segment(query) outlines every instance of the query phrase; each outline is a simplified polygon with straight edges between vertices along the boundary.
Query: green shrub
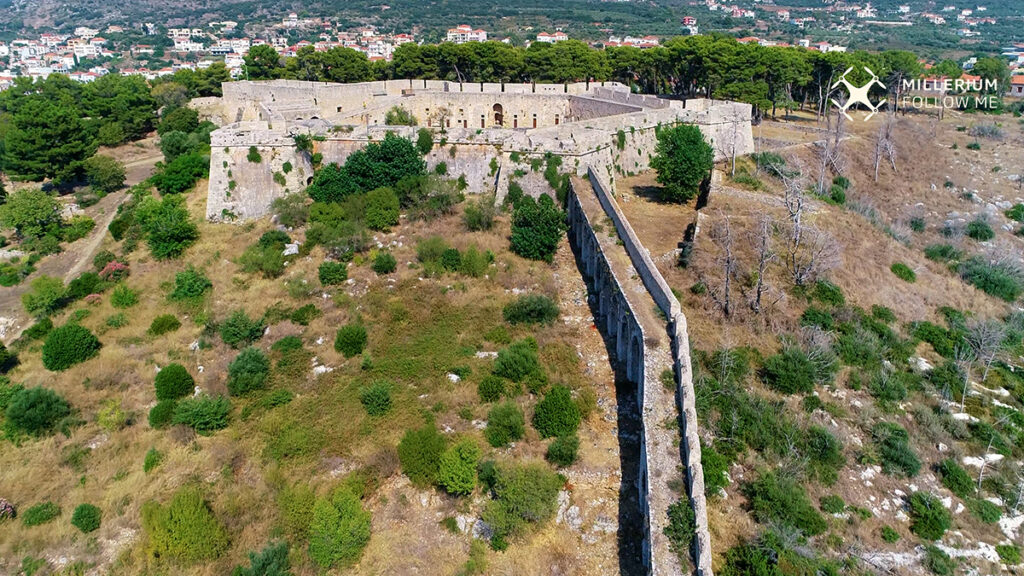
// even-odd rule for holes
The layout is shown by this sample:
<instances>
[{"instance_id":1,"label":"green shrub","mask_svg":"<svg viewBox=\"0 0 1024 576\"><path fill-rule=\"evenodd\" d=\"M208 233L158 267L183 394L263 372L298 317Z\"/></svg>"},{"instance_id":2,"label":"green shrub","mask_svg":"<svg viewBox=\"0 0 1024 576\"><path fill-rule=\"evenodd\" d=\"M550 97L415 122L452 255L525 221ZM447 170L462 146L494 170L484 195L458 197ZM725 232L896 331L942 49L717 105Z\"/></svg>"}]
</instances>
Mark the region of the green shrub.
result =
<instances>
[{"instance_id":1,"label":"green shrub","mask_svg":"<svg viewBox=\"0 0 1024 576\"><path fill-rule=\"evenodd\" d=\"M97 355L101 346L100 342L88 329L76 324L66 324L50 332L47 336L42 349L42 360L45 367L52 371L62 371L74 365L85 361Z\"/></svg>"},{"instance_id":2,"label":"green shrub","mask_svg":"<svg viewBox=\"0 0 1024 576\"><path fill-rule=\"evenodd\" d=\"M936 496L923 492L916 492L911 495L909 502L911 521L911 531L925 540L938 540L951 525L951 516Z\"/></svg>"},{"instance_id":3,"label":"green shrub","mask_svg":"<svg viewBox=\"0 0 1024 576\"><path fill-rule=\"evenodd\" d=\"M90 271L80 275L69 283L63 297L64 301L70 303L81 299L89 295L103 291L106 287L98 274Z\"/></svg>"},{"instance_id":4,"label":"green shrub","mask_svg":"<svg viewBox=\"0 0 1024 576\"><path fill-rule=\"evenodd\" d=\"M143 465L144 473L149 473L161 464L163 460L163 454L155 448L150 448L145 455Z\"/></svg>"},{"instance_id":5,"label":"green shrub","mask_svg":"<svg viewBox=\"0 0 1024 576\"><path fill-rule=\"evenodd\" d=\"M307 326L316 318L321 317L321 311L313 304L306 304L296 309L290 314L289 319L293 322L300 325Z\"/></svg>"},{"instance_id":6,"label":"green shrub","mask_svg":"<svg viewBox=\"0 0 1024 576\"><path fill-rule=\"evenodd\" d=\"M879 305L872 305L871 310L871 314L873 318L888 324L896 321L896 317L893 311L887 307Z\"/></svg>"},{"instance_id":7,"label":"green shrub","mask_svg":"<svg viewBox=\"0 0 1024 576\"><path fill-rule=\"evenodd\" d=\"M744 486L744 491L755 519L761 523L777 522L798 529L808 536L813 536L823 533L827 528L827 522L814 508L801 485L791 479L781 477L773 472L763 472L757 480Z\"/></svg>"},{"instance_id":8,"label":"green shrub","mask_svg":"<svg viewBox=\"0 0 1024 576\"><path fill-rule=\"evenodd\" d=\"M667 512L669 521L664 530L664 534L669 540L670 547L684 565L688 564L690 556L690 549L696 530L696 518L692 507L687 499L683 498L669 505Z\"/></svg>"},{"instance_id":9,"label":"green shrub","mask_svg":"<svg viewBox=\"0 0 1024 576\"><path fill-rule=\"evenodd\" d=\"M42 317L51 314L60 308L66 290L63 281L59 278L42 275L32 280L30 284L30 290L21 295L21 301L26 311L33 316Z\"/></svg>"},{"instance_id":10,"label":"green shrub","mask_svg":"<svg viewBox=\"0 0 1024 576\"><path fill-rule=\"evenodd\" d=\"M978 241L989 241L995 237L995 232L984 218L978 218L967 224L966 231L966 235L971 238Z\"/></svg>"},{"instance_id":11,"label":"green shrub","mask_svg":"<svg viewBox=\"0 0 1024 576\"><path fill-rule=\"evenodd\" d=\"M892 273L902 280L911 283L916 282L916 273L907 265L901 262L892 263L891 269Z\"/></svg>"},{"instance_id":12,"label":"green shrub","mask_svg":"<svg viewBox=\"0 0 1024 576\"><path fill-rule=\"evenodd\" d=\"M932 573L938 576L953 576L956 568L956 562L950 556L940 549L933 545L925 546L925 554L921 564Z\"/></svg>"},{"instance_id":13,"label":"green shrub","mask_svg":"<svg viewBox=\"0 0 1024 576\"><path fill-rule=\"evenodd\" d=\"M1017 203L1009 209L1004 212L1005 216L1009 219L1019 222L1024 222L1024 204L1020 203Z\"/></svg>"},{"instance_id":14,"label":"green shrub","mask_svg":"<svg viewBox=\"0 0 1024 576\"><path fill-rule=\"evenodd\" d=\"M178 401L173 417L173 423L189 426L201 434L206 434L227 427L231 408L229 399L220 397L199 396L201 397L188 398Z\"/></svg>"},{"instance_id":15,"label":"green shrub","mask_svg":"<svg viewBox=\"0 0 1024 576\"><path fill-rule=\"evenodd\" d=\"M493 407L489 412L487 425L484 431L485 437L490 445L497 448L506 446L511 442L521 439L525 433L525 420L521 409L512 402L507 401Z\"/></svg>"},{"instance_id":16,"label":"green shrub","mask_svg":"<svg viewBox=\"0 0 1024 576\"><path fill-rule=\"evenodd\" d=\"M452 272L458 271L461 267L462 263L462 257L460 252L455 248L447 248L442 254L439 262L442 268L447 271Z\"/></svg>"},{"instance_id":17,"label":"green shrub","mask_svg":"<svg viewBox=\"0 0 1024 576\"><path fill-rule=\"evenodd\" d=\"M111 306L122 309L131 307L137 304L139 300L139 292L136 291L123 284L118 284L111 293Z\"/></svg>"},{"instance_id":18,"label":"green shrub","mask_svg":"<svg viewBox=\"0 0 1024 576\"><path fill-rule=\"evenodd\" d=\"M92 504L84 503L76 507L70 523L84 533L89 533L94 531L100 527L101 521L101 510Z\"/></svg>"},{"instance_id":19,"label":"green shrub","mask_svg":"<svg viewBox=\"0 0 1024 576\"><path fill-rule=\"evenodd\" d=\"M831 313L816 307L812 306L806 309L801 316L801 326L817 326L825 330L831 330L834 324L834 319Z\"/></svg>"},{"instance_id":20,"label":"green shrub","mask_svg":"<svg viewBox=\"0 0 1024 576\"><path fill-rule=\"evenodd\" d=\"M378 188L366 193L366 210L365 219L366 225L369 229L386 231L399 223L399 199L393 190L389 188Z\"/></svg>"},{"instance_id":21,"label":"green shrub","mask_svg":"<svg viewBox=\"0 0 1024 576\"><path fill-rule=\"evenodd\" d=\"M417 243L416 252L418 261L425 263L440 262L442 256L449 247L447 241L443 238L439 236L432 236L421 240Z\"/></svg>"},{"instance_id":22,"label":"green shrub","mask_svg":"<svg viewBox=\"0 0 1024 576\"><path fill-rule=\"evenodd\" d=\"M883 406L890 406L903 400L907 397L907 388L904 382L905 377L904 373L894 373L887 370L883 370L873 375L868 387L870 394Z\"/></svg>"},{"instance_id":23,"label":"green shrub","mask_svg":"<svg viewBox=\"0 0 1024 576\"><path fill-rule=\"evenodd\" d=\"M148 415L148 422L151 428L158 429L164 428L172 423L177 405L177 400L162 400L152 407Z\"/></svg>"},{"instance_id":24,"label":"green shrub","mask_svg":"<svg viewBox=\"0 0 1024 576\"><path fill-rule=\"evenodd\" d=\"M981 498L968 501L968 508L975 517L984 523L989 524L995 524L1000 520L1002 513L1000 507L990 502Z\"/></svg>"},{"instance_id":25,"label":"green shrub","mask_svg":"<svg viewBox=\"0 0 1024 576\"><path fill-rule=\"evenodd\" d=\"M250 319L243 310L237 310L222 323L219 328L219 332L223 342L235 349L239 349L252 343L260 339L264 333L265 327L264 323L260 320Z\"/></svg>"},{"instance_id":26,"label":"green shrub","mask_svg":"<svg viewBox=\"0 0 1024 576\"><path fill-rule=\"evenodd\" d=\"M839 514L845 511L846 505L842 498L838 495L833 494L824 496L820 500L820 506L822 511L831 514Z\"/></svg>"},{"instance_id":27,"label":"green shrub","mask_svg":"<svg viewBox=\"0 0 1024 576\"><path fill-rule=\"evenodd\" d=\"M183 199L179 196L165 196L160 202L150 198L142 201L136 211L136 220L140 223L151 252L156 259L163 260L178 257L200 237L198 227L191 220ZM202 166L205 170L207 165L204 160ZM192 186L193 180L187 184ZM186 157L180 157L176 162Z\"/></svg>"},{"instance_id":28,"label":"green shrub","mask_svg":"<svg viewBox=\"0 0 1024 576\"><path fill-rule=\"evenodd\" d=\"M381 416L389 412L392 408L391 387L389 383L385 382L376 382L371 385L360 390L359 398L361 403L366 411L370 416Z\"/></svg>"},{"instance_id":29,"label":"green shrub","mask_svg":"<svg viewBox=\"0 0 1024 576\"><path fill-rule=\"evenodd\" d=\"M548 461L559 467L566 467L572 465L576 460L579 447L579 437L575 434L557 437L548 447L545 456Z\"/></svg>"},{"instance_id":30,"label":"green shrub","mask_svg":"<svg viewBox=\"0 0 1024 576\"><path fill-rule=\"evenodd\" d=\"M1021 554L1020 549L1018 546L1011 544L1003 544L999 545L996 545L996 551L1001 561L1006 564L1011 565L1017 565L1021 563Z\"/></svg>"},{"instance_id":31,"label":"green shrub","mask_svg":"<svg viewBox=\"0 0 1024 576\"><path fill-rule=\"evenodd\" d=\"M363 509L360 499L345 487L334 490L328 497L317 499L312 511L312 516L309 531L309 556L320 568L325 569L337 566L349 566L357 562L369 541L371 533L371 513Z\"/></svg>"},{"instance_id":32,"label":"green shrub","mask_svg":"<svg viewBox=\"0 0 1024 576\"><path fill-rule=\"evenodd\" d=\"M567 227L564 214L548 195L542 195L538 201L528 196L523 197L514 207L512 219L511 249L515 254L528 259L551 262L555 252Z\"/></svg>"},{"instance_id":33,"label":"green shrub","mask_svg":"<svg viewBox=\"0 0 1024 576\"><path fill-rule=\"evenodd\" d=\"M289 546L286 541L269 544L258 553L249 551L249 567L237 566L232 572L231 576L292 576L291 567L289 559Z\"/></svg>"},{"instance_id":34,"label":"green shrub","mask_svg":"<svg viewBox=\"0 0 1024 576\"><path fill-rule=\"evenodd\" d=\"M282 246L255 244L246 249L237 261L243 271L249 273L260 273L266 278L272 279L280 276L284 273L285 259Z\"/></svg>"},{"instance_id":35,"label":"green shrub","mask_svg":"<svg viewBox=\"0 0 1024 576\"><path fill-rule=\"evenodd\" d=\"M571 435L575 433L580 423L581 419L579 408L573 400L569 389L561 384L552 388L536 406L532 422L543 438Z\"/></svg>"},{"instance_id":36,"label":"green shrub","mask_svg":"<svg viewBox=\"0 0 1024 576\"><path fill-rule=\"evenodd\" d=\"M961 498L966 498L974 493L975 489L975 483L963 467L961 467L954 459L944 459L938 466L938 470L941 476L942 485Z\"/></svg>"},{"instance_id":37,"label":"green shrub","mask_svg":"<svg viewBox=\"0 0 1024 576\"><path fill-rule=\"evenodd\" d=\"M367 344L368 338L366 328L360 324L349 324L340 328L337 332L334 347L336 351L342 354L347 358L353 357L362 353Z\"/></svg>"},{"instance_id":38,"label":"green shrub","mask_svg":"<svg viewBox=\"0 0 1024 576\"><path fill-rule=\"evenodd\" d=\"M270 371L270 361L262 351L254 347L248 347L240 352L228 366L228 380L227 385L229 392L232 396L240 396L264 387Z\"/></svg>"},{"instance_id":39,"label":"green shrub","mask_svg":"<svg viewBox=\"0 0 1024 576\"><path fill-rule=\"evenodd\" d=\"M491 196L485 196L467 204L464 210L463 221L467 229L471 231L486 231L492 228L495 215L494 198Z\"/></svg>"},{"instance_id":40,"label":"green shrub","mask_svg":"<svg viewBox=\"0 0 1024 576\"><path fill-rule=\"evenodd\" d=\"M475 489L477 474L477 464L481 454L481 450L473 440L466 438L449 447L441 454L439 462L438 479L438 484L450 494L457 495L468 495Z\"/></svg>"},{"instance_id":41,"label":"green shrub","mask_svg":"<svg viewBox=\"0 0 1024 576\"><path fill-rule=\"evenodd\" d=\"M71 409L67 401L55 392L47 388L39 387L17 389L11 395L4 412L5 424L14 430L33 435L41 435L49 432L55 428L60 421L71 413Z\"/></svg>"},{"instance_id":42,"label":"green shrub","mask_svg":"<svg viewBox=\"0 0 1024 576\"><path fill-rule=\"evenodd\" d=\"M347 264L344 262L325 261L320 264L318 271L319 279L323 286L335 285L344 283L348 279Z\"/></svg>"},{"instance_id":43,"label":"green shrub","mask_svg":"<svg viewBox=\"0 0 1024 576\"><path fill-rule=\"evenodd\" d=\"M61 508L56 504L50 501L37 504L32 506L20 513L23 525L29 527L42 525L50 522L57 518L61 512Z\"/></svg>"},{"instance_id":44,"label":"green shrub","mask_svg":"<svg viewBox=\"0 0 1024 576\"><path fill-rule=\"evenodd\" d=\"M169 332L175 331L182 326L180 322L173 314L165 314L155 317L147 331L147 333L153 336L159 336Z\"/></svg>"},{"instance_id":45,"label":"green shrub","mask_svg":"<svg viewBox=\"0 0 1024 576\"><path fill-rule=\"evenodd\" d=\"M493 370L494 374L519 383L528 376L542 373L537 352L538 348L536 341L532 338L527 338L516 342L510 346L499 351Z\"/></svg>"},{"instance_id":46,"label":"green shrub","mask_svg":"<svg viewBox=\"0 0 1024 576\"><path fill-rule=\"evenodd\" d=\"M815 384L831 382L837 367L834 360L826 359L813 360L802 350L793 346L789 346L780 353L765 360L761 374L764 381L770 388L786 394L801 393L809 393L813 391Z\"/></svg>"},{"instance_id":47,"label":"green shrub","mask_svg":"<svg viewBox=\"0 0 1024 576\"><path fill-rule=\"evenodd\" d=\"M544 295L536 294L522 295L514 301L506 305L503 310L503 316L506 322L514 325L519 324L542 324L549 325L558 318L559 310L558 305L550 298Z\"/></svg>"},{"instance_id":48,"label":"green shrub","mask_svg":"<svg viewBox=\"0 0 1024 576\"><path fill-rule=\"evenodd\" d=\"M839 307L845 305L845 298L840 288L836 285L830 282L824 280L820 280L815 283L811 294L813 298L824 304L835 307Z\"/></svg>"},{"instance_id":49,"label":"green shrub","mask_svg":"<svg viewBox=\"0 0 1024 576\"><path fill-rule=\"evenodd\" d=\"M926 247L924 251L925 256L930 260L938 262L952 262L961 260L963 257L963 252L948 244L933 244Z\"/></svg>"},{"instance_id":50,"label":"green shrub","mask_svg":"<svg viewBox=\"0 0 1024 576\"><path fill-rule=\"evenodd\" d=\"M438 478L440 458L446 447L446 440L431 423L421 428L408 430L404 435L398 446L398 454L401 465L402 471L415 486L422 488L435 484Z\"/></svg>"},{"instance_id":51,"label":"green shrub","mask_svg":"<svg viewBox=\"0 0 1024 576\"><path fill-rule=\"evenodd\" d=\"M707 445L701 442L701 463L704 471L705 487L705 492L706 496L712 496L719 495L723 489L729 485L729 480L727 473L731 463L727 457L719 452L714 445Z\"/></svg>"},{"instance_id":52,"label":"green shrub","mask_svg":"<svg viewBox=\"0 0 1024 576\"><path fill-rule=\"evenodd\" d=\"M40 319L23 332L23 337L29 340L37 340L45 338L54 328L52 320L49 317Z\"/></svg>"},{"instance_id":53,"label":"green shrub","mask_svg":"<svg viewBox=\"0 0 1024 576\"><path fill-rule=\"evenodd\" d=\"M196 299L200 297L208 290L212 287L212 282L201 272L190 266L185 270L175 275L174 290L169 294L169 299L173 301L183 301Z\"/></svg>"},{"instance_id":54,"label":"green shrub","mask_svg":"<svg viewBox=\"0 0 1024 576\"><path fill-rule=\"evenodd\" d=\"M397 267L397 263L395 257L390 252L382 251L376 254L372 263L372 270L379 275L389 274L395 271Z\"/></svg>"},{"instance_id":55,"label":"green shrub","mask_svg":"<svg viewBox=\"0 0 1024 576\"><path fill-rule=\"evenodd\" d=\"M889 526L883 526L881 529L881 536L882 540L888 543L893 543L897 542L900 538L899 533L894 529Z\"/></svg>"},{"instance_id":56,"label":"green shrub","mask_svg":"<svg viewBox=\"0 0 1024 576\"><path fill-rule=\"evenodd\" d=\"M177 491L166 506L153 501L146 502L142 507L142 526L148 540L147 549L150 556L160 561L189 565L217 558L228 549L229 541L227 532L208 507L198 487L188 486Z\"/></svg>"},{"instance_id":57,"label":"green shrub","mask_svg":"<svg viewBox=\"0 0 1024 576\"><path fill-rule=\"evenodd\" d=\"M991 264L979 257L972 257L960 265L959 272L962 278L967 282L988 294L1002 299L1008 302L1014 302L1024 291L1024 281L1019 270L1010 264L1000 262L1000 263Z\"/></svg>"},{"instance_id":58,"label":"green shrub","mask_svg":"<svg viewBox=\"0 0 1024 576\"><path fill-rule=\"evenodd\" d=\"M195 384L194 380L185 367L176 363L171 363L158 372L155 379L156 398L159 400L171 400L187 396L193 393Z\"/></svg>"},{"instance_id":59,"label":"green shrub","mask_svg":"<svg viewBox=\"0 0 1024 576\"><path fill-rule=\"evenodd\" d=\"M494 402L501 398L505 393L505 382L499 377L491 375L487 375L481 381L478 386L478 394L482 402Z\"/></svg>"},{"instance_id":60,"label":"green shrub","mask_svg":"<svg viewBox=\"0 0 1024 576\"><path fill-rule=\"evenodd\" d=\"M498 542L492 541L492 547L498 548L509 538L522 534L528 526L543 523L553 517L557 509L557 495L565 483L561 478L542 464L529 463L520 465L510 464L504 465L496 470L492 491L496 498L487 505L482 515L484 521L494 529L494 537Z\"/></svg>"},{"instance_id":61,"label":"green shrub","mask_svg":"<svg viewBox=\"0 0 1024 576\"><path fill-rule=\"evenodd\" d=\"M872 438L878 448L883 470L886 474L910 477L916 476L920 470L921 462L909 445L909 436L906 430L897 424L885 422L879 422L872 429Z\"/></svg>"}]
</instances>

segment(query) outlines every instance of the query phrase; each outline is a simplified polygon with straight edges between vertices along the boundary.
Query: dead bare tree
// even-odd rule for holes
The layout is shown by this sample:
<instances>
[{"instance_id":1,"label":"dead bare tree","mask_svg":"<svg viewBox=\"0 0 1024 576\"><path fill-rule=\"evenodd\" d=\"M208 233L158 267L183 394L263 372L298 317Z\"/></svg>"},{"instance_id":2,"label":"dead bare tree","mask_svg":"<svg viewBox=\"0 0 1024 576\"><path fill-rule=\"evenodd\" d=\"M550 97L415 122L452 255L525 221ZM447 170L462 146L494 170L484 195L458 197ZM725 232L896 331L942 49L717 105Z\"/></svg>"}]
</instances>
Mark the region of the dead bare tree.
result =
<instances>
[{"instance_id":1,"label":"dead bare tree","mask_svg":"<svg viewBox=\"0 0 1024 576\"><path fill-rule=\"evenodd\" d=\"M960 413L964 413L966 399L970 389L970 374L975 361L974 353L970 346L959 345L955 348L953 361L962 375L962 394L960 406Z\"/></svg>"},{"instance_id":2,"label":"dead bare tree","mask_svg":"<svg viewBox=\"0 0 1024 576\"><path fill-rule=\"evenodd\" d=\"M768 287L765 277L768 266L778 258L772 246L772 235L773 221L770 215L764 214L759 220L756 228L750 236L751 243L758 256L758 262L754 295L751 305L752 310L756 313L760 313L762 309L762 298Z\"/></svg>"},{"instance_id":3,"label":"dead bare tree","mask_svg":"<svg viewBox=\"0 0 1024 576\"><path fill-rule=\"evenodd\" d=\"M733 235L729 216L725 216L713 228L711 232L711 238L718 247L719 251L717 262L721 269L722 277L720 289L712 290L712 295L727 317L732 314L732 298L731 289L732 280L736 272L737 265L733 249Z\"/></svg>"},{"instance_id":4,"label":"dead bare tree","mask_svg":"<svg viewBox=\"0 0 1024 576\"><path fill-rule=\"evenodd\" d=\"M804 227L799 248L792 253L790 271L795 284L803 286L820 278L841 264L841 247L832 235L820 229L811 227Z\"/></svg>"},{"instance_id":5,"label":"dead bare tree","mask_svg":"<svg viewBox=\"0 0 1024 576\"><path fill-rule=\"evenodd\" d=\"M831 182L830 173L841 174L845 172L845 167L841 151L841 145L845 135L845 115L838 113L826 115L826 125L823 138L814 143L817 173L816 194L825 195Z\"/></svg>"},{"instance_id":6,"label":"dead bare tree","mask_svg":"<svg viewBox=\"0 0 1024 576\"><path fill-rule=\"evenodd\" d=\"M1003 348L1003 344L1006 338L1006 329L1003 323L993 319L983 320L972 319L967 326L966 339L983 371L980 381L985 382L992 366Z\"/></svg>"},{"instance_id":7,"label":"dead bare tree","mask_svg":"<svg viewBox=\"0 0 1024 576\"><path fill-rule=\"evenodd\" d=\"M1013 514L1017 515L1024 501L1024 465L1020 465L1017 469L1015 474L1018 481L1018 491L1016 501L1013 508Z\"/></svg>"},{"instance_id":8,"label":"dead bare tree","mask_svg":"<svg viewBox=\"0 0 1024 576\"><path fill-rule=\"evenodd\" d=\"M895 115L890 112L882 120L875 138L873 154L874 172L874 181L877 182L879 178L879 171L883 158L888 159L895 173L896 170L896 148L893 138L893 134L896 122Z\"/></svg>"}]
</instances>

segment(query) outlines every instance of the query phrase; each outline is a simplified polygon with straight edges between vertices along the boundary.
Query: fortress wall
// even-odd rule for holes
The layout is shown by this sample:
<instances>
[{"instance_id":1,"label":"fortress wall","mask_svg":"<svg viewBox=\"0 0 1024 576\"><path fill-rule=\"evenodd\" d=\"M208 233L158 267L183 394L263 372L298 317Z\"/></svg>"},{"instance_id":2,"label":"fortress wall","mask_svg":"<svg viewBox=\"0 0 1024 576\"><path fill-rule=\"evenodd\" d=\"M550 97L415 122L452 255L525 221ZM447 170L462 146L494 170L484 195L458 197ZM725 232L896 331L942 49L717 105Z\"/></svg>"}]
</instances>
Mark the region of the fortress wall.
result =
<instances>
[{"instance_id":1,"label":"fortress wall","mask_svg":"<svg viewBox=\"0 0 1024 576\"><path fill-rule=\"evenodd\" d=\"M247 220L265 215L274 199L295 192L304 191L307 179L313 176L313 169L305 154L298 153L293 142L291 146L255 146L263 159L258 164L248 161L249 146L211 146L211 166L207 207L207 219L213 221ZM284 185L274 179L274 174L280 174L284 179ZM292 169L285 175L284 166L288 162Z\"/></svg>"}]
</instances>

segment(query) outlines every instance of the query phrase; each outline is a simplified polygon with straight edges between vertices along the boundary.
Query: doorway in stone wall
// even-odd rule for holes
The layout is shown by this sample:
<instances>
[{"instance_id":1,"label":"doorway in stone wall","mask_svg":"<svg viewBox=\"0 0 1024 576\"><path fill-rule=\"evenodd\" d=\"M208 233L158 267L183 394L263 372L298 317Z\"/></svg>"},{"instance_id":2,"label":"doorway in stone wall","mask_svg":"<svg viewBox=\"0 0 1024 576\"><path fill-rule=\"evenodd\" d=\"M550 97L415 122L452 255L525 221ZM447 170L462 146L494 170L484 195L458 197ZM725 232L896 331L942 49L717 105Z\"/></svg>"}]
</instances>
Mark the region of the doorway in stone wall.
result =
<instances>
[{"instance_id":1,"label":"doorway in stone wall","mask_svg":"<svg viewBox=\"0 0 1024 576\"><path fill-rule=\"evenodd\" d=\"M503 126L503 106L499 103L493 104L492 110L494 114L494 124L499 127Z\"/></svg>"}]
</instances>

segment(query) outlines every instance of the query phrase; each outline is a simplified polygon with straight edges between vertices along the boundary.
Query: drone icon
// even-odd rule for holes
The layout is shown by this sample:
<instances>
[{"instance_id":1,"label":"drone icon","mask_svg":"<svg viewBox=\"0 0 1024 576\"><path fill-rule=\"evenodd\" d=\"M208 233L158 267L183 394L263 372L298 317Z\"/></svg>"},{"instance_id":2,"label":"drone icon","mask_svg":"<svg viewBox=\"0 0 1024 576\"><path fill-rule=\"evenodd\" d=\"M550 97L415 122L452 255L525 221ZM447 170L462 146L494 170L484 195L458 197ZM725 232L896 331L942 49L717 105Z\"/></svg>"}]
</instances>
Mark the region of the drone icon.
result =
<instances>
[{"instance_id":1,"label":"drone icon","mask_svg":"<svg viewBox=\"0 0 1024 576\"><path fill-rule=\"evenodd\" d=\"M838 107L845 117L852 121L852 117L848 113L849 108L858 103L863 105L871 111L863 121L869 121L887 102L886 98L882 100L877 104L872 104L869 98L868 94L871 88L876 85L886 90L886 87L872 71L865 66L864 70L870 74L871 80L863 86L857 87L850 83L846 77L853 69L851 65L831 87L833 91L841 85L845 87L849 93L849 97L845 103L841 104L833 98L830 99L833 104Z\"/></svg>"}]
</instances>

